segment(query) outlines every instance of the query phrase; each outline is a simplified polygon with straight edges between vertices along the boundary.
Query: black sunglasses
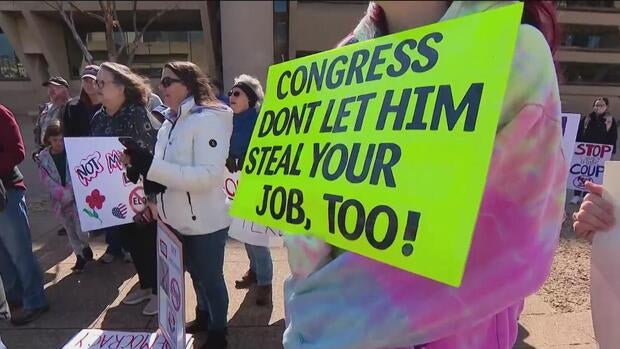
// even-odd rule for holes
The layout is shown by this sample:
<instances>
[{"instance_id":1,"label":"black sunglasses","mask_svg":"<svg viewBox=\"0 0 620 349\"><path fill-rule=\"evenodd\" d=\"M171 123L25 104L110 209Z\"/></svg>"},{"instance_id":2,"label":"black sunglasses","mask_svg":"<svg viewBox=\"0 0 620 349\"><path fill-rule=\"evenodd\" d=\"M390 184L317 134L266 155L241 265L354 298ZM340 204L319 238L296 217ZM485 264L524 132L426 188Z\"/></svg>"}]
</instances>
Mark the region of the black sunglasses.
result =
<instances>
[{"instance_id":1,"label":"black sunglasses","mask_svg":"<svg viewBox=\"0 0 620 349\"><path fill-rule=\"evenodd\" d=\"M235 91L233 92L232 90L228 92L228 96L230 97L231 96L238 97L240 96L240 92L239 91Z\"/></svg>"},{"instance_id":2,"label":"black sunglasses","mask_svg":"<svg viewBox=\"0 0 620 349\"><path fill-rule=\"evenodd\" d=\"M181 83L182 81L183 80L167 77L165 77L161 79L160 83L163 87L167 88L176 82Z\"/></svg>"}]
</instances>

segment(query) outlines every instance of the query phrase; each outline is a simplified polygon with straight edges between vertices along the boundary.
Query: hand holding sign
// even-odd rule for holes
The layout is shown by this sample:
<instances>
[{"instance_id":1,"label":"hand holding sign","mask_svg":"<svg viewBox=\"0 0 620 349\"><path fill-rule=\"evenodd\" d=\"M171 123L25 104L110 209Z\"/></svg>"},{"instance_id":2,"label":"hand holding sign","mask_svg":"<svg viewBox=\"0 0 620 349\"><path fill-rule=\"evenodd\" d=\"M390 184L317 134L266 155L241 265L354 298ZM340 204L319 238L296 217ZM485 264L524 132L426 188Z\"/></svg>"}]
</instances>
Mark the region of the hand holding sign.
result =
<instances>
[{"instance_id":1,"label":"hand holding sign","mask_svg":"<svg viewBox=\"0 0 620 349\"><path fill-rule=\"evenodd\" d=\"M267 95L249 148L231 214L293 233L313 235L333 245L454 286L460 284L481 200L515 45L523 4L517 4L490 11L395 34L272 66L269 70ZM467 62L469 69L462 69L462 62ZM479 50L490 45L494 50Z\"/></svg>"}]
</instances>

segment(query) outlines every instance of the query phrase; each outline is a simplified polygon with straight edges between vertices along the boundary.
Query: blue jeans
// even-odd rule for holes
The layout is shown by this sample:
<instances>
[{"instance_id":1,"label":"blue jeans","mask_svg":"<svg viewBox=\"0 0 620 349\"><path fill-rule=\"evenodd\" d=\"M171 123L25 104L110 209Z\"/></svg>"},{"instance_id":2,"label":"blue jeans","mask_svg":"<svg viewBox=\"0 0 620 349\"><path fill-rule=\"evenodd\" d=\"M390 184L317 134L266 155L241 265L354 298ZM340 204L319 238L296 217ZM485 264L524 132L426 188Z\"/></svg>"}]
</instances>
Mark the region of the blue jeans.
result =
<instances>
[{"instance_id":1,"label":"blue jeans","mask_svg":"<svg viewBox=\"0 0 620 349\"><path fill-rule=\"evenodd\" d=\"M0 274L3 280L8 300L13 301L21 300L25 309L36 309L47 305L44 290L43 274L39 264L32 250L31 234L27 214L27 208L23 189L7 189L7 197L8 201L6 209L0 213Z\"/></svg>"},{"instance_id":2,"label":"blue jeans","mask_svg":"<svg viewBox=\"0 0 620 349\"><path fill-rule=\"evenodd\" d=\"M228 237L228 227L213 233L193 236L177 234L183 245L184 262L188 271L192 278L193 284L197 298L198 310L209 314L208 327L210 331L224 331L227 327L227 315L229 300L223 272L223 267L226 241Z\"/></svg>"},{"instance_id":3,"label":"blue jeans","mask_svg":"<svg viewBox=\"0 0 620 349\"><path fill-rule=\"evenodd\" d=\"M250 262L250 270L254 272L256 276L258 285L261 286L271 285L273 276L273 265L269 247L251 245L246 243L245 246Z\"/></svg>"},{"instance_id":4,"label":"blue jeans","mask_svg":"<svg viewBox=\"0 0 620 349\"><path fill-rule=\"evenodd\" d=\"M113 255L117 257L121 257L124 256L123 251L123 243L122 230L117 227L104 228L105 232L105 241L108 245L105 253Z\"/></svg>"}]
</instances>

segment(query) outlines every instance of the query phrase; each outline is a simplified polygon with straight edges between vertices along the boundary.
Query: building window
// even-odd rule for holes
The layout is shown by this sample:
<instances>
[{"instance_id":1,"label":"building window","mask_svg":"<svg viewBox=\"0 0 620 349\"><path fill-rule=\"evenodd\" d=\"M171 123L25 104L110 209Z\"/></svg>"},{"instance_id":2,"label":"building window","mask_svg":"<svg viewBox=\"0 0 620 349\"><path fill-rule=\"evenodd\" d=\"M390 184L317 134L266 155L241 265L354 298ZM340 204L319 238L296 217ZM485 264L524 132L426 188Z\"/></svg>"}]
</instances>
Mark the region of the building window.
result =
<instances>
[{"instance_id":1,"label":"building window","mask_svg":"<svg viewBox=\"0 0 620 349\"><path fill-rule=\"evenodd\" d=\"M147 77L158 79L161 75L161 70L166 62L175 60L192 61L199 65L206 64L206 50L202 30L198 31L147 31L142 38L136 52L130 68ZM86 45L91 53L96 64L100 64L108 59L105 37L105 32L91 32L84 35ZM69 55L72 78L79 79L79 71L86 64L78 47L78 53ZM126 33L127 39L131 43L135 37L135 33ZM121 37L115 37L116 42L122 42Z\"/></svg>"},{"instance_id":2,"label":"building window","mask_svg":"<svg viewBox=\"0 0 620 349\"><path fill-rule=\"evenodd\" d=\"M566 9L577 8L575 9L584 8L615 8L614 0L600 1L596 1L592 0L582 1L566 0L568 1L558 1L557 5L559 8Z\"/></svg>"},{"instance_id":3,"label":"building window","mask_svg":"<svg viewBox=\"0 0 620 349\"><path fill-rule=\"evenodd\" d=\"M19 61L15 52L8 39L4 33L0 33L0 81L19 81L30 80L23 66Z\"/></svg>"},{"instance_id":4,"label":"building window","mask_svg":"<svg viewBox=\"0 0 620 349\"><path fill-rule=\"evenodd\" d=\"M620 64L581 63L573 62L565 62L561 64L563 75L566 84L583 85L609 85L620 86Z\"/></svg>"},{"instance_id":5,"label":"building window","mask_svg":"<svg viewBox=\"0 0 620 349\"><path fill-rule=\"evenodd\" d=\"M289 59L289 5L288 1L274 0L273 5L274 31L274 63L278 63L286 61Z\"/></svg>"},{"instance_id":6,"label":"building window","mask_svg":"<svg viewBox=\"0 0 620 349\"><path fill-rule=\"evenodd\" d=\"M616 50L620 51L620 27L614 26L583 25L571 24L566 24L563 28L562 46L569 48L580 48L596 50Z\"/></svg>"}]
</instances>

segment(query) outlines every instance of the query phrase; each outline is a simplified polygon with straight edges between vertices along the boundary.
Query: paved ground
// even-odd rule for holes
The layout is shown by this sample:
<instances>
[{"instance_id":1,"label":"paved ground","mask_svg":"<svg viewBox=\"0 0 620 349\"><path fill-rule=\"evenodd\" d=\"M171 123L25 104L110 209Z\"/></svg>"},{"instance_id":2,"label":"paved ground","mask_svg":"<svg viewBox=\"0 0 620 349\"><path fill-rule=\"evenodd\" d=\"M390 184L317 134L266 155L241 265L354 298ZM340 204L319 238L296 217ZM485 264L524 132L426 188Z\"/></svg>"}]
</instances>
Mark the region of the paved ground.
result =
<instances>
[{"instance_id":1,"label":"paved ground","mask_svg":"<svg viewBox=\"0 0 620 349\"><path fill-rule=\"evenodd\" d=\"M24 328L15 328L5 323L0 323L0 334L10 349L58 349L83 328L95 328L140 331L156 329L156 318L145 317L141 315L142 306L127 306L119 303L137 282L132 265L119 262L111 265L90 264L83 275L70 275L70 269L74 261L64 237L55 236L59 224L47 208L46 195L37 179L31 161L26 160L22 168L29 186L30 214L34 243L34 249L45 271L47 293L52 307L51 311L34 323ZM274 307L260 308L253 304L254 294L229 287L230 302L229 315L231 349L259 348L263 349L281 348L281 337L283 329L283 300L281 284L289 272L284 249L274 249L274 299ZM526 349L554 349L558 348L589 349L596 348L589 312L573 313L557 313L537 295L527 299L525 311L521 319L520 338L515 348ZM229 286L247 269L247 258L241 243L231 240L227 247L225 266L226 280ZM187 292L187 321L192 320L195 297L190 286ZM95 255L100 257L105 247L101 238L96 238L94 244ZM30 130L26 129L23 134L30 138Z\"/></svg>"}]
</instances>

